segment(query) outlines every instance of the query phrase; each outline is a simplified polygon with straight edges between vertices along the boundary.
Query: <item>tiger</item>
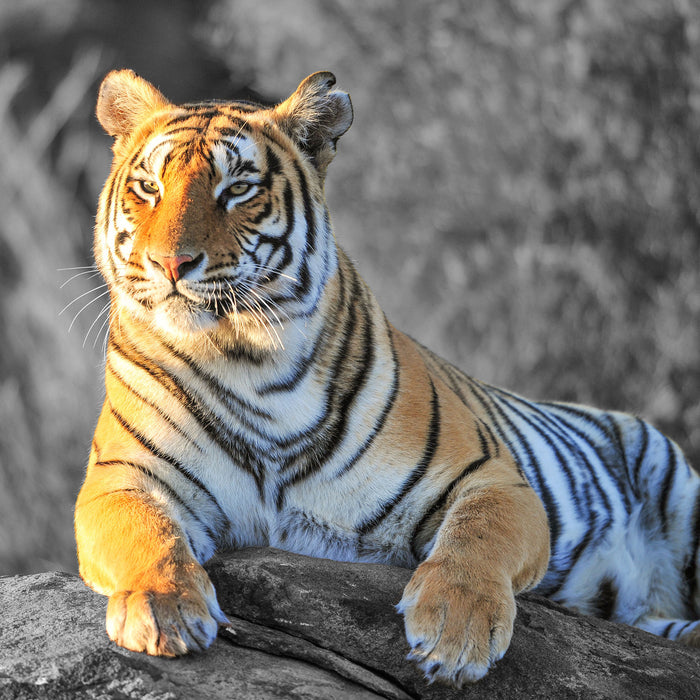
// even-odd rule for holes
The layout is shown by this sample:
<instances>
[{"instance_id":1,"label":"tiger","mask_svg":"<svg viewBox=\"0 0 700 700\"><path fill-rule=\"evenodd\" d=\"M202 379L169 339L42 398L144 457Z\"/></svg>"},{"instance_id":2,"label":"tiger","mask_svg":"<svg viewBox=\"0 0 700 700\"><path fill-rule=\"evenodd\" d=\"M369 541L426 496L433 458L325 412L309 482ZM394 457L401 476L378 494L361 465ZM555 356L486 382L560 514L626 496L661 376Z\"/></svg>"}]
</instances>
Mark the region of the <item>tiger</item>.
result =
<instances>
[{"instance_id":1,"label":"tiger","mask_svg":"<svg viewBox=\"0 0 700 700\"><path fill-rule=\"evenodd\" d=\"M313 73L275 107L234 100L171 104L155 86L128 69L108 73L99 88L96 114L113 141L113 165L99 200L94 233L95 261L110 290L109 334L105 360L105 396L74 514L80 573L87 586L108 597L105 628L111 640L128 649L171 657L207 649L227 620L203 564L217 552L261 545L334 560L392 564L413 570L397 607L403 618L409 654L427 679L458 687L479 680L504 656L513 634L517 594L530 589L580 612L626 623L692 646L700 646L699 591L700 479L676 444L638 417L569 403L534 402L470 377L393 326L335 238L324 192L327 169L354 117L351 101L330 72Z\"/></svg>"}]
</instances>

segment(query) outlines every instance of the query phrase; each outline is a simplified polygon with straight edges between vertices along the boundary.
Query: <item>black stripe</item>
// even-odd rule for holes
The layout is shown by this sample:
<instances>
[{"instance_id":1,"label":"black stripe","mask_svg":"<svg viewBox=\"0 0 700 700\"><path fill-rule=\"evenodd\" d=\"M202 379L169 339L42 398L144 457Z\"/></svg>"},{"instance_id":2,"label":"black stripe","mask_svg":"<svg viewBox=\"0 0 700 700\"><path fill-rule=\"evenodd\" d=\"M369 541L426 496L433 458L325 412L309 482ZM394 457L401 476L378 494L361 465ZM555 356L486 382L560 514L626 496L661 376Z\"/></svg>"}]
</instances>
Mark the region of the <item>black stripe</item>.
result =
<instances>
[{"instance_id":1,"label":"black stripe","mask_svg":"<svg viewBox=\"0 0 700 700\"><path fill-rule=\"evenodd\" d=\"M286 228L280 235L269 235L262 232L255 226L245 227L247 245L241 245L242 250L248 255L259 268L265 268L265 276L268 283L278 278L285 269L289 268L294 259L294 255L290 241L296 225L295 218L296 211L293 188L287 180L283 195L283 208L286 218ZM306 252L302 251L299 255L301 269L290 276L295 279L291 293L279 293L269 296L270 304L277 305L287 302L299 302L309 289ZM259 216L252 220L252 224L257 224L268 215L271 208L269 202ZM269 252L264 258L262 249L265 245L271 247ZM274 266L270 263L275 260Z\"/></svg>"},{"instance_id":2,"label":"black stripe","mask_svg":"<svg viewBox=\"0 0 700 700\"><path fill-rule=\"evenodd\" d=\"M327 442L327 448L323 456L319 461L324 465L329 462L333 454L346 436L352 404L361 393L367 381L369 375L375 363L374 332L371 313L364 303L360 309L365 322L359 330L357 326L357 313L360 300L357 293L364 291L356 278L355 283L356 290L351 303L351 314L347 329L347 342L345 350L349 350L352 340L357 337L358 331L362 332L363 345L361 358L357 362L359 367L349 389L345 391L339 403L333 428L329 433L330 437ZM334 365L330 382L331 387L337 387L341 382L341 367L348 358L348 352L340 352L337 357Z\"/></svg>"},{"instance_id":3,"label":"black stripe","mask_svg":"<svg viewBox=\"0 0 700 700\"><path fill-rule=\"evenodd\" d=\"M131 425L121 413L110 403L110 412L115 419L140 445L154 456L172 466L181 476L189 481L203 492L215 507L227 528L231 525L224 511L213 494L209 490L197 477L189 472L183 464L174 457L161 449L151 440L138 430L135 426Z\"/></svg>"},{"instance_id":4,"label":"black stripe","mask_svg":"<svg viewBox=\"0 0 700 700\"><path fill-rule=\"evenodd\" d=\"M250 126L247 121L233 116L227 115L230 121L234 124L233 128L222 126L214 128L219 139L223 137L232 137L239 139L242 137L248 138L250 135ZM233 145L228 142L223 142L229 145Z\"/></svg>"},{"instance_id":5,"label":"black stripe","mask_svg":"<svg viewBox=\"0 0 700 700\"><path fill-rule=\"evenodd\" d=\"M120 232L117 226L118 211L120 204L120 193L125 184L126 173L129 172L123 170L113 178L110 184L109 195L104 229L104 242L110 267L111 275L113 279L118 279L118 266L114 256L118 256L121 266L127 261L122 258L118 247L112 252L112 241L108 240L109 229L110 225L116 232Z\"/></svg>"},{"instance_id":6,"label":"black stripe","mask_svg":"<svg viewBox=\"0 0 700 700\"><path fill-rule=\"evenodd\" d=\"M675 450L672 443L669 439L664 437L664 439L667 449L668 461L665 466L666 472L659 495L659 507L662 527L665 534L668 532L668 516L669 500L672 494L672 488L674 483L677 470L677 460Z\"/></svg>"},{"instance_id":7,"label":"black stripe","mask_svg":"<svg viewBox=\"0 0 700 700\"><path fill-rule=\"evenodd\" d=\"M537 421L533 415L529 415L523 410L515 406L515 397L501 394L498 390L492 390L495 394L494 398L501 402L504 415L508 410L513 413L529 428L538 434L554 453L558 463L570 486L569 490L573 495L576 483L567 461L564 457L559 443L563 441L568 448L568 436L562 430L562 434L554 433L550 425L549 431L545 431L545 422ZM521 400L522 405L529 409L535 408L529 402ZM541 463L538 457L537 464ZM581 506L577 501L576 505ZM545 417L540 414L540 418Z\"/></svg>"},{"instance_id":8,"label":"black stripe","mask_svg":"<svg viewBox=\"0 0 700 700\"><path fill-rule=\"evenodd\" d=\"M561 577L544 591L537 591L551 598L563 588L575 566L584 552L593 540L595 527L591 527L584 535L574 548L568 552L564 551L562 559L566 562L566 570ZM598 519L593 514L594 521Z\"/></svg>"},{"instance_id":9,"label":"black stripe","mask_svg":"<svg viewBox=\"0 0 700 700\"><path fill-rule=\"evenodd\" d=\"M695 595L698 584L698 568L697 559L700 547L700 488L696 488L696 498L693 512L691 529L692 537L691 549L687 556L686 563L683 572L683 577L686 587L685 593L686 597L686 606L695 615L700 614L700 610L695 603Z\"/></svg>"},{"instance_id":10,"label":"black stripe","mask_svg":"<svg viewBox=\"0 0 700 700\"><path fill-rule=\"evenodd\" d=\"M522 434L496 403L484 384L463 374L464 379L468 382L472 395L479 404L489 419L489 423L495 427L500 442L505 444L516 463L519 474L524 480L528 480L516 450L516 446L524 446L529 463L534 466L535 458L530 445L524 441ZM497 412L500 417L515 434L518 439L515 443L500 422ZM537 475L541 480L541 474L537 471ZM544 486L540 484L540 491Z\"/></svg>"},{"instance_id":11,"label":"black stripe","mask_svg":"<svg viewBox=\"0 0 700 700\"><path fill-rule=\"evenodd\" d=\"M124 388L130 392L145 404L151 407L173 430L184 438L201 453L203 451L200 445L189 435L165 412L161 406L145 396L128 383L122 375L118 372L110 358L108 357L106 367L122 385Z\"/></svg>"},{"instance_id":12,"label":"black stripe","mask_svg":"<svg viewBox=\"0 0 700 700\"><path fill-rule=\"evenodd\" d=\"M674 630L674 639L678 640L679 638L689 626L695 625L699 621L695 620L690 620L684 624Z\"/></svg>"},{"instance_id":13,"label":"black stripe","mask_svg":"<svg viewBox=\"0 0 700 700\"><path fill-rule=\"evenodd\" d=\"M489 424L483 420L479 420L479 424L483 427L492 445L494 450L493 457L498 457L500 453L500 442L496 438L494 432ZM527 481L525 476L516 461L520 475L526 481ZM525 484L528 486L530 484Z\"/></svg>"},{"instance_id":14,"label":"black stripe","mask_svg":"<svg viewBox=\"0 0 700 700\"><path fill-rule=\"evenodd\" d=\"M316 361L320 349L323 345L323 338L319 337L313 346L311 353L304 357L294 365L292 372L287 377L264 385L255 392L260 396L265 396L271 393L290 392L296 389L314 365Z\"/></svg>"},{"instance_id":15,"label":"black stripe","mask_svg":"<svg viewBox=\"0 0 700 700\"><path fill-rule=\"evenodd\" d=\"M250 219L250 223L255 227L259 226L262 222L270 216L273 210L272 199L268 197L259 213ZM279 272L275 270L271 272L267 271L269 275L269 280L271 281L275 279L279 276Z\"/></svg>"},{"instance_id":16,"label":"black stripe","mask_svg":"<svg viewBox=\"0 0 700 700\"><path fill-rule=\"evenodd\" d=\"M575 434L588 445L605 467L605 474L615 482L618 492L624 503L625 509L629 514L632 509L629 491L630 486L629 471L624 450L619 440L620 433L617 424L611 414L603 414L608 423L601 422L595 415L570 404L558 403L534 403L524 402L534 407L543 406L549 410L543 416L555 416L566 428L570 432ZM562 417L562 413L572 415L599 433L602 439L601 443L596 443L576 425ZM618 460L618 464L622 469L614 470L615 463L609 458L603 448L614 447ZM599 486L599 480L595 477L596 485ZM606 497L606 508L610 505ZM586 465L590 467L590 463L585 459Z\"/></svg>"},{"instance_id":17,"label":"black stripe","mask_svg":"<svg viewBox=\"0 0 700 700\"><path fill-rule=\"evenodd\" d=\"M507 411L511 412L530 429L537 433L552 451L562 474L566 477L569 485L569 491L581 517L585 517L590 512L589 504L581 504L576 488L577 484L564 453L571 450L572 446L568 444L569 438L566 433L560 434L554 433L550 425L548 432L545 428L545 422L539 421L515 406L515 397L501 394L496 391L496 398L502 402L504 416ZM541 481L547 481L546 477L539 469L541 461L538 457L533 467L538 471ZM584 461L592 472L592 468L583 455L577 455ZM535 407L521 399L522 404L531 409ZM534 452L530 446L530 453L534 456ZM524 441L528 440L521 434ZM564 442L564 448L560 445Z\"/></svg>"},{"instance_id":18,"label":"black stripe","mask_svg":"<svg viewBox=\"0 0 700 700\"><path fill-rule=\"evenodd\" d=\"M293 258L292 250L289 240L296 226L295 217L296 210L292 185L287 180L283 195L283 203L286 219L286 227L281 235L270 235L263 233L257 229L251 229L250 233L256 236L257 240L253 251L247 251L257 265L270 267L269 263L276 254L282 248L282 260L279 265L275 265L275 270L282 271L288 267ZM265 260L260 259L259 250L264 245L271 246L271 251Z\"/></svg>"},{"instance_id":19,"label":"black stripe","mask_svg":"<svg viewBox=\"0 0 700 700\"><path fill-rule=\"evenodd\" d=\"M542 475L535 467L535 456L531 446L524 438L521 432L489 393L486 386L474 380L469 383L472 395L489 418L490 424L494 426L501 442L505 444L516 462L519 474L523 479L528 480L523 468L517 449L519 447L523 449L533 470L540 481L538 492L543 491L547 488L542 480ZM509 432L516 434L516 440L513 440ZM505 427L500 423L505 422Z\"/></svg>"},{"instance_id":20,"label":"black stripe","mask_svg":"<svg viewBox=\"0 0 700 700\"><path fill-rule=\"evenodd\" d=\"M269 414L237 397L226 387L221 386L216 379L202 370L187 356L172 346L161 337L162 346L179 359L198 377L209 386L213 393L223 401L227 410L238 419L245 429L275 445L277 449L295 449L287 458L288 463L296 460L318 442L318 435L324 428L323 419L319 420L318 424L297 434L280 439L263 432L260 428L260 421L251 420L247 413L252 413L264 418L271 418ZM226 445L227 453L240 462L240 466L261 479L264 475L264 468L254 469L246 467L250 464L260 464L257 450L241 436L237 434L233 436L233 445ZM338 363L344 358L339 355ZM193 396L190 390L187 395ZM260 489L261 481L257 481Z\"/></svg>"},{"instance_id":21,"label":"black stripe","mask_svg":"<svg viewBox=\"0 0 700 700\"><path fill-rule=\"evenodd\" d=\"M218 178L219 175L211 147L210 147L204 155L205 160L207 164L207 168L209 181L212 186ZM227 161L229 155L227 150ZM222 142L222 146L227 147L223 144ZM221 175L223 176L223 172Z\"/></svg>"},{"instance_id":22,"label":"black stripe","mask_svg":"<svg viewBox=\"0 0 700 700\"><path fill-rule=\"evenodd\" d=\"M323 413L316 425L312 429L317 435L317 440L311 445L301 464L298 458L287 459L281 470L292 474L279 484L276 499L278 511L283 507L286 489L307 478L325 466L345 435L352 402L362 389L374 360L374 351L372 339L371 321L366 310L361 317L368 319L365 326L358 328L357 319L363 288L357 275L352 276L352 288L345 308L347 315L342 321L342 339L331 366L326 383L326 402ZM350 377L342 376L341 368L348 363L353 342L363 330L364 346L362 356L354 365L355 373Z\"/></svg>"},{"instance_id":23,"label":"black stripe","mask_svg":"<svg viewBox=\"0 0 700 700\"><path fill-rule=\"evenodd\" d=\"M626 467L625 471L627 475L627 480L629 480L629 475L627 466L628 464L628 457L625 445L625 440L618 420L611 414L607 414L608 424L609 422L610 432L614 438L614 443L616 446L620 456L622 464Z\"/></svg>"},{"instance_id":24,"label":"black stripe","mask_svg":"<svg viewBox=\"0 0 700 700\"><path fill-rule=\"evenodd\" d=\"M430 365L433 372L440 377L455 394L465 406L471 408L463 392L463 387L459 380L462 373L456 368L444 359L438 356L425 346L411 337L411 339L417 346L422 355L425 362Z\"/></svg>"},{"instance_id":25,"label":"black stripe","mask_svg":"<svg viewBox=\"0 0 700 700\"><path fill-rule=\"evenodd\" d=\"M633 475L633 483L638 489L639 481L639 476L647 453L649 441L649 427L646 422L638 418L637 420L638 426L641 430L642 434L642 442L637 459L636 458Z\"/></svg>"},{"instance_id":26,"label":"black stripe","mask_svg":"<svg viewBox=\"0 0 700 700\"><path fill-rule=\"evenodd\" d=\"M352 469L373 443L376 437L382 430L398 396L400 368L393 339L393 333L385 316L385 321L390 344L390 348L392 357L393 371L391 390L388 398L379 417L376 421L371 431L363 443L346 464L341 467L335 474L335 478L341 477Z\"/></svg>"},{"instance_id":27,"label":"black stripe","mask_svg":"<svg viewBox=\"0 0 700 700\"><path fill-rule=\"evenodd\" d=\"M96 461L92 467L107 467L121 465L129 467L141 472L146 477L152 481L157 483L158 487L168 494L168 497L174 501L195 521L204 529L212 544L216 543L217 539L216 533L212 530L208 524L201 519L179 495L173 487L146 467L138 463L126 460L115 459L115 460ZM183 532L191 549L195 552L195 557L199 560L201 555L198 552L187 531L183 527ZM131 489L137 492L138 489Z\"/></svg>"},{"instance_id":28,"label":"black stripe","mask_svg":"<svg viewBox=\"0 0 700 700\"><path fill-rule=\"evenodd\" d=\"M122 170L122 175L123 175L131 171L134 167L146 170L145 162L143 159L143 153L144 149L148 142L139 145L138 149L132 155L128 162L127 167Z\"/></svg>"},{"instance_id":29,"label":"black stripe","mask_svg":"<svg viewBox=\"0 0 700 700\"><path fill-rule=\"evenodd\" d=\"M316 251L316 219L308 188L308 183L305 175L299 163L295 161L294 166L298 179L301 191L303 203L305 219L307 223L307 233L304 250L299 254L300 266L297 277L298 281L296 285L295 294L297 298L305 298L309 292L311 286L312 276L309 271L308 262L310 258Z\"/></svg>"},{"instance_id":30,"label":"black stripe","mask_svg":"<svg viewBox=\"0 0 700 700\"><path fill-rule=\"evenodd\" d=\"M262 493L265 475L265 468L261 461L253 456L255 452L242 435L229 429L204 402L191 387L185 388L176 376L150 361L139 353L135 347L126 348L111 338L110 347L127 361L148 374L176 399L188 412L210 439L226 454L232 459L234 464L248 473L254 478L258 491Z\"/></svg>"},{"instance_id":31,"label":"black stripe","mask_svg":"<svg viewBox=\"0 0 700 700\"><path fill-rule=\"evenodd\" d=\"M423 453L419 461L403 484L398 493L382 504L378 511L356 526L356 530L359 536L359 547L362 547L362 538L378 527L426 473L438 448L440 428L440 417L439 400L435 386L431 378L429 378L431 390L430 408L431 414Z\"/></svg>"},{"instance_id":32,"label":"black stripe","mask_svg":"<svg viewBox=\"0 0 700 700\"><path fill-rule=\"evenodd\" d=\"M462 383L459 382L460 376L452 365L446 362L440 364L440 369L451 389L465 406L469 406L469 403L464 393Z\"/></svg>"},{"instance_id":33,"label":"black stripe","mask_svg":"<svg viewBox=\"0 0 700 700\"><path fill-rule=\"evenodd\" d=\"M168 351L175 357L185 364L188 369L199 379L207 385L214 396L223 403L227 411L248 431L263 440L274 445L277 449L288 449L305 439L309 439L320 426L315 426L311 428L304 429L297 434L281 437L267 433L259 420L255 420L256 417L274 424L274 418L270 413L248 402L235 394L227 387L221 384L216 377L202 370L195 361L169 344L167 340L154 334ZM235 355L235 351L231 351L226 354L227 359L234 360L242 359ZM236 433L235 440L239 440L240 436Z\"/></svg>"},{"instance_id":34,"label":"black stripe","mask_svg":"<svg viewBox=\"0 0 700 700\"><path fill-rule=\"evenodd\" d=\"M302 257L306 259L316 252L316 218L309 191L308 181L303 170L297 161L294 161L294 168L298 178L302 195L305 219L307 222L307 234L305 251Z\"/></svg>"},{"instance_id":35,"label":"black stripe","mask_svg":"<svg viewBox=\"0 0 700 700\"><path fill-rule=\"evenodd\" d=\"M273 175L279 175L282 171L281 161L273 149L266 143L265 156L265 160L267 167L266 177L268 178ZM269 186L269 182L267 179L263 182L267 186Z\"/></svg>"},{"instance_id":36,"label":"black stripe","mask_svg":"<svg viewBox=\"0 0 700 700\"><path fill-rule=\"evenodd\" d=\"M487 392L485 385L473 380L471 384L472 393L489 417L501 440L507 445L512 456L519 464L519 474L533 487L545 506L550 534L552 553L556 552L562 527L558 505L550 488L539 470L532 447L525 439L520 430ZM520 449L525 454L533 474L537 479L537 485L533 485L531 477L525 476L521 462ZM557 579L552 585L557 588L564 584L565 578L563 572L557 571Z\"/></svg>"},{"instance_id":37,"label":"black stripe","mask_svg":"<svg viewBox=\"0 0 700 700\"><path fill-rule=\"evenodd\" d=\"M628 480L620 481L610 467L605 455L591 439L573 423L564 419L556 409L564 409L564 413L572 413L576 416L585 419L588 414L582 414L577 410L569 412L566 404L548 404L546 411L540 408L541 404L531 403L512 394L512 399L528 407L542 419L542 431L548 426L552 440L558 439L563 445L563 449L582 465L587 468L591 483L595 486L599 498L603 503L603 512L610 514L601 527L606 528L612 520L612 505L606 489L600 482L598 471L572 437L574 435L587 444L603 466L605 475L610 477L616 483L616 492L622 497L626 512L630 514L632 507L625 488L628 484ZM576 506L581 506L576 496L579 483L568 469L568 460L557 451L558 459L566 463L567 467L563 470L570 479L571 485L570 491L575 498ZM580 514L584 516L593 512L589 497ZM584 421L589 425L598 428L606 438L608 433L595 421ZM536 428L536 423L525 418L539 433L544 434ZM627 475L626 464L623 474Z\"/></svg>"},{"instance_id":38,"label":"black stripe","mask_svg":"<svg viewBox=\"0 0 700 700\"><path fill-rule=\"evenodd\" d=\"M193 130L199 131L203 130L202 125L196 123L197 120L204 120L208 121L219 113L219 109L203 106L205 105L194 105L190 106L182 105L190 111L183 114L172 117L164 124L161 127L161 132L168 134L187 128L188 127L182 127L174 129L169 128L172 126L179 125L189 121L195 122L189 128Z\"/></svg>"},{"instance_id":39,"label":"black stripe","mask_svg":"<svg viewBox=\"0 0 700 700\"><path fill-rule=\"evenodd\" d=\"M123 488L119 488L109 491L105 491L101 492L89 499L80 501L80 505L76 504L76 508L83 507L88 505L102 498L118 494L133 493L144 494L143 489L127 487Z\"/></svg>"},{"instance_id":40,"label":"black stripe","mask_svg":"<svg viewBox=\"0 0 700 700\"><path fill-rule=\"evenodd\" d=\"M596 609L595 615L603 619L608 620L612 619L616 608L619 592L617 587L612 579L606 577L601 580L599 584L597 593L594 600L595 609Z\"/></svg>"},{"instance_id":41,"label":"black stripe","mask_svg":"<svg viewBox=\"0 0 700 700\"><path fill-rule=\"evenodd\" d=\"M477 429L482 452L482 456L473 461L464 468L457 477L452 480L443 491L441 495L430 505L414 528L410 538L410 546L411 552L416 561L420 561L421 558L417 548L417 540L425 526L435 513L441 510L459 487L464 479L468 477L482 467L492 456L489 451L484 435L479 425L477 425ZM522 485L529 487L525 482Z\"/></svg>"},{"instance_id":42,"label":"black stripe","mask_svg":"<svg viewBox=\"0 0 700 700\"><path fill-rule=\"evenodd\" d=\"M668 638L668 635L674 625L674 621L671 621L659 632L657 634L662 637Z\"/></svg>"},{"instance_id":43,"label":"black stripe","mask_svg":"<svg viewBox=\"0 0 700 700\"><path fill-rule=\"evenodd\" d=\"M548 411L542 410L539 404L529 402L515 395L506 394L515 402L519 402L540 417L541 423L519 412L526 423L542 436L554 451L564 474L568 477L570 484L570 492L581 518L590 521L591 517L597 521L596 512L592 505L591 483L595 487L599 502L603 502L602 512L608 513L607 519L598 526L596 537L600 536L612 520L612 506L607 491L600 483L598 472L570 434L575 434L590 447L603 466L607 467L605 456L601 454L594 443L574 425L552 411L559 405L550 405ZM566 453L574 459L574 470L579 466L586 466L590 478L584 491L585 503L580 503L580 482L572 475ZM625 506L628 513L632 510L629 500L625 498ZM611 470L605 468L605 474L612 477ZM563 454L555 444L562 443ZM550 432L545 436L546 427Z\"/></svg>"},{"instance_id":44,"label":"black stripe","mask_svg":"<svg viewBox=\"0 0 700 700\"><path fill-rule=\"evenodd\" d=\"M272 415L238 396L229 388L221 384L217 378L201 369L197 362L182 351L173 346L170 342L158 335L159 342L176 358L186 365L191 372L199 379L206 384L215 396L227 404L227 408L249 427L254 430L255 426L247 421L244 416L251 415L268 421L272 419ZM239 359L233 352L226 355L232 355L231 359ZM259 431L260 436L265 434Z\"/></svg>"},{"instance_id":45,"label":"black stripe","mask_svg":"<svg viewBox=\"0 0 700 700\"><path fill-rule=\"evenodd\" d=\"M264 396L268 394L283 391L291 391L295 389L315 363L320 351L328 345L328 340L336 335L340 322L340 313L326 315L324 319L324 324L310 353L297 363L292 373L288 376L275 382L268 383L257 391L258 395ZM345 273L340 265L337 270L339 288L338 299L336 309L343 309L346 303L347 287Z\"/></svg>"}]
</instances>

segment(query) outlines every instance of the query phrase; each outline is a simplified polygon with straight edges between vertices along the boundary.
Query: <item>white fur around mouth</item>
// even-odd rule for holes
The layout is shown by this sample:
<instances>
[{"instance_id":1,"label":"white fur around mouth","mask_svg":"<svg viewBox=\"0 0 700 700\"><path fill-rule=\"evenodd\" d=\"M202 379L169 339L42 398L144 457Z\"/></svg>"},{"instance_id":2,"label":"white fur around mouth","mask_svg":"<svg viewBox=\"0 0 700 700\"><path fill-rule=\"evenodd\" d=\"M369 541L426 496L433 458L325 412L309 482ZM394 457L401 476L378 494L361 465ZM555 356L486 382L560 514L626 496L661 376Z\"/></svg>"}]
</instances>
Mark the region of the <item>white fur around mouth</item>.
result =
<instances>
[{"instance_id":1,"label":"white fur around mouth","mask_svg":"<svg viewBox=\"0 0 700 700\"><path fill-rule=\"evenodd\" d=\"M155 325L167 333L178 335L185 334L192 334L212 330L218 326L222 319L190 298L182 295L171 295L155 306L152 312Z\"/></svg>"}]
</instances>

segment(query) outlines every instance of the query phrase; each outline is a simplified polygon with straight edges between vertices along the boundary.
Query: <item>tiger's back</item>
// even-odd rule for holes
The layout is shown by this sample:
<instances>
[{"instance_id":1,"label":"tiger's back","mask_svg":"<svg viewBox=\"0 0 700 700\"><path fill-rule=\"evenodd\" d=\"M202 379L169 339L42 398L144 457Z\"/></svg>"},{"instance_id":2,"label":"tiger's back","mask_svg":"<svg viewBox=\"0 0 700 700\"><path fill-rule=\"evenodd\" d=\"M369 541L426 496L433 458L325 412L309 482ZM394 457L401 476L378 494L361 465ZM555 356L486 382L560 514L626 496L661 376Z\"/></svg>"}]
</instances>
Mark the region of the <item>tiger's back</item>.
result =
<instances>
[{"instance_id":1,"label":"tiger's back","mask_svg":"<svg viewBox=\"0 0 700 700\"><path fill-rule=\"evenodd\" d=\"M267 544L317 556L396 563L417 568L401 602L411 654L428 676L456 685L479 678L505 653L512 633L516 593L535 586L568 604L588 610L605 594L612 616L638 624L681 615L657 603L657 579L676 580L683 562L687 600L696 593L698 490L675 446L664 462L656 460L657 434L645 426L650 445L634 451L630 418L570 407L535 404L472 380L394 328L333 237L323 192L324 178L338 139L353 121L350 103L327 72L308 77L288 100L271 109L234 103L171 104L154 88L127 70L108 75L101 88L97 116L114 139L115 163L99 203L94 253L111 293L111 323L106 365L106 398L94 438L87 475L75 508L81 574L89 585L110 597L106 624L111 638L128 648L172 655L208 647L224 617L202 565L217 549ZM673 553L666 568L655 568L644 609L633 619L627 614L630 577L606 566L605 552L633 552L612 537L619 531L644 544L638 564L645 565L656 540L656 523L666 529ZM672 480L654 521L646 506ZM697 623L682 621L668 635L694 635ZM646 497L638 498L641 483L648 483Z\"/></svg>"}]
</instances>

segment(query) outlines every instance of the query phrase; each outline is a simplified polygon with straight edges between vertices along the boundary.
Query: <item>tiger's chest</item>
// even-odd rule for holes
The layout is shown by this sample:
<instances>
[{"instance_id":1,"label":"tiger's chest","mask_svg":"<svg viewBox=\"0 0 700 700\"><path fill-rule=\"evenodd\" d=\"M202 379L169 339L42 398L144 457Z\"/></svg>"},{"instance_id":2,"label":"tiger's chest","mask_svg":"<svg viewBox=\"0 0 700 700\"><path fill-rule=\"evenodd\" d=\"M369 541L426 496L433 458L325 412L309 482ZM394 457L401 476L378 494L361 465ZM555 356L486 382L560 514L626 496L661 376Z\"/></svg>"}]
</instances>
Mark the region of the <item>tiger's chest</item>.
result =
<instances>
[{"instance_id":1,"label":"tiger's chest","mask_svg":"<svg viewBox=\"0 0 700 700\"><path fill-rule=\"evenodd\" d=\"M407 502L397 509L397 513L377 528L365 528L361 524L371 519L376 508L375 495L378 489L395 490L400 483L400 476L369 479L370 464L366 465L367 474L363 480L337 478L322 469L308 477L309 464L300 458L295 464L297 470L285 471L285 460L274 457L274 448L268 444L266 449L258 448L243 460L214 460L203 463L196 471L196 478L206 483L226 514L229 525L221 531L221 547L271 546L289 551L339 560L391 563L410 566L417 562L410 548L411 519L416 515ZM257 463L255 469L250 469L251 459ZM238 466L247 463L249 468ZM359 465L360 472L365 465Z\"/></svg>"},{"instance_id":2,"label":"tiger's chest","mask_svg":"<svg viewBox=\"0 0 700 700\"><path fill-rule=\"evenodd\" d=\"M412 562L406 537L408 508L416 503L407 498L380 527L362 526L374 519L378 498L391 500L421 455L405 448L395 431L384 431L387 401L396 383L396 372L391 355L376 358L362 383L328 381L326 368L301 362L255 364L223 357L200 366L188 360L183 349L149 347L150 357L115 341L109 358L107 387L109 399L144 445L158 445L163 458L154 465L163 481L175 487L186 503L195 504L198 518L190 518L197 541L198 519L214 530L220 546L270 545L298 552L347 560ZM303 356L303 352L287 352L291 356Z\"/></svg>"}]
</instances>

